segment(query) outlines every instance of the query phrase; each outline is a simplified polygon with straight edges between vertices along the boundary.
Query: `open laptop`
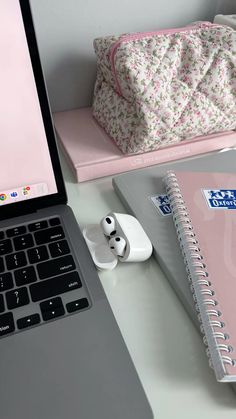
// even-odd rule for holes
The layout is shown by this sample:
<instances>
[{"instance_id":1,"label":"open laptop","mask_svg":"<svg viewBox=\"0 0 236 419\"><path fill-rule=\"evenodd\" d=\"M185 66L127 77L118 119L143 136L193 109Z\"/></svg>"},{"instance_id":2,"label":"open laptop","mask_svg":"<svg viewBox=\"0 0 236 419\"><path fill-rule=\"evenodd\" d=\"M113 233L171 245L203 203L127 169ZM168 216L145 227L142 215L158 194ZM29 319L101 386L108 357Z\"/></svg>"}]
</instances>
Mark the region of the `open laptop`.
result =
<instances>
[{"instance_id":1,"label":"open laptop","mask_svg":"<svg viewBox=\"0 0 236 419\"><path fill-rule=\"evenodd\" d=\"M72 212L66 204L67 200L58 156L50 113L28 0L0 0L0 148L1 152L0 175L0 396L1 418L8 419L119 419L147 419L153 416L134 367L100 283L85 243Z\"/></svg>"}]
</instances>

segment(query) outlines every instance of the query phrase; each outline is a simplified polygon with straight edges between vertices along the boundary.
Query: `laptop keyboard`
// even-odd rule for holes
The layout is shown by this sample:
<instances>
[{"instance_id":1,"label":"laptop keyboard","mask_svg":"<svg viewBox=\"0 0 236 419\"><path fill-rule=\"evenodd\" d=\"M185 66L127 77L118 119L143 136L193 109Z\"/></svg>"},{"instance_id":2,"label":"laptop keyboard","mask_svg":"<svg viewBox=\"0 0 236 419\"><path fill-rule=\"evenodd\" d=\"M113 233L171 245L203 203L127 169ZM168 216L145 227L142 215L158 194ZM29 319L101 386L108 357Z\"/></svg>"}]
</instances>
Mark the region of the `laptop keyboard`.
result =
<instances>
[{"instance_id":1,"label":"laptop keyboard","mask_svg":"<svg viewBox=\"0 0 236 419\"><path fill-rule=\"evenodd\" d=\"M83 310L89 307L88 296L81 282L71 250L59 217L55 217L24 225L13 227L0 232L0 338L8 335L57 318Z\"/></svg>"}]
</instances>

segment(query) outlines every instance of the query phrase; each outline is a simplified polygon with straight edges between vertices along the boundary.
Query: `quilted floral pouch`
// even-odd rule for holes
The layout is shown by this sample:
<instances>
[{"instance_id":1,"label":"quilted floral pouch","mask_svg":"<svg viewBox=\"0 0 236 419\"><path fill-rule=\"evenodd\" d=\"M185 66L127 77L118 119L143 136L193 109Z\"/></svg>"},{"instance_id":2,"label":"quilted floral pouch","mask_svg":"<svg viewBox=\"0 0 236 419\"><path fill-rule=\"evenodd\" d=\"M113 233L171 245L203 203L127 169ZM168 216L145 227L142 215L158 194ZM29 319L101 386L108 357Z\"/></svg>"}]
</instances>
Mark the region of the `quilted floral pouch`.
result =
<instances>
[{"instance_id":1,"label":"quilted floral pouch","mask_svg":"<svg viewBox=\"0 0 236 419\"><path fill-rule=\"evenodd\" d=\"M182 28L168 29L154 32L138 33L117 37L113 36L102 37L94 40L94 45L97 58L97 77L95 85L93 105L93 115L99 123L114 140L123 153L142 153L163 147L202 135L236 129L236 31L229 27L207 22L201 22Z\"/></svg>"}]
</instances>

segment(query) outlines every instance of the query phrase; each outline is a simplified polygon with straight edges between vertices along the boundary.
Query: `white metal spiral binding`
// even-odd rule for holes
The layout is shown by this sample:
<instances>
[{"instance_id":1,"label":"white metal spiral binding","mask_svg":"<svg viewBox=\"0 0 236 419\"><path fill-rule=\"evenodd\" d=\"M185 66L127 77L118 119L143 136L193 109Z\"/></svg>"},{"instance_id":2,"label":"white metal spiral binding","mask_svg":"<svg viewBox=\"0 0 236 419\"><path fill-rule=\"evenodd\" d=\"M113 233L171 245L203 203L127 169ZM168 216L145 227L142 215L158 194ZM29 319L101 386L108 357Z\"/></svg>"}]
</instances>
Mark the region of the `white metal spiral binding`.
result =
<instances>
[{"instance_id":1,"label":"white metal spiral binding","mask_svg":"<svg viewBox=\"0 0 236 419\"><path fill-rule=\"evenodd\" d=\"M206 315L208 325L211 329L211 335L213 339L215 348L219 355L220 359L223 364L228 364L232 366L236 366L236 360L230 356L234 349L231 345L224 343L230 338L227 332L225 332L225 325L222 319L222 314L216 307L218 303L214 296L215 294L201 251L197 238L193 229L189 215L179 187L175 173L169 172L165 177L166 188L169 199L173 217L188 276L188 280L190 284L190 288L192 292L196 310L198 314L198 318L200 322L200 329L204 335L203 339L204 343L207 347L207 355L209 358L209 363L212 368L213 364L208 337L202 322L202 314ZM202 297L202 304L205 308L203 313L201 313L195 288L197 288L198 292ZM191 271L194 270L194 284Z\"/></svg>"}]
</instances>

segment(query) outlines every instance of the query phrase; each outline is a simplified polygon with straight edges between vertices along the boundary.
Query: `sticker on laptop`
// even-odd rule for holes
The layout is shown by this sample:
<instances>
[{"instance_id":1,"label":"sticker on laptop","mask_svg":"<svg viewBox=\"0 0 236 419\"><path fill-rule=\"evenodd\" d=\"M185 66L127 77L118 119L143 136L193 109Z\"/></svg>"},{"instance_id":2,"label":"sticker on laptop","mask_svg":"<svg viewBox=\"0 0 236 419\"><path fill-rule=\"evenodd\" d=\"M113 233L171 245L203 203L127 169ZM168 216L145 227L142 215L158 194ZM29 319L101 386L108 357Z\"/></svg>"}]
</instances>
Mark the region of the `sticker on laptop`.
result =
<instances>
[{"instance_id":1,"label":"sticker on laptop","mask_svg":"<svg viewBox=\"0 0 236 419\"><path fill-rule=\"evenodd\" d=\"M212 209L236 209L236 190L226 189L203 189L202 191L206 199L208 206Z\"/></svg>"},{"instance_id":2,"label":"sticker on laptop","mask_svg":"<svg viewBox=\"0 0 236 419\"><path fill-rule=\"evenodd\" d=\"M171 210L169 200L167 195L161 194L157 194L159 195L151 196L150 198L152 202L157 209L159 213L163 216L167 216L171 214Z\"/></svg>"}]
</instances>

